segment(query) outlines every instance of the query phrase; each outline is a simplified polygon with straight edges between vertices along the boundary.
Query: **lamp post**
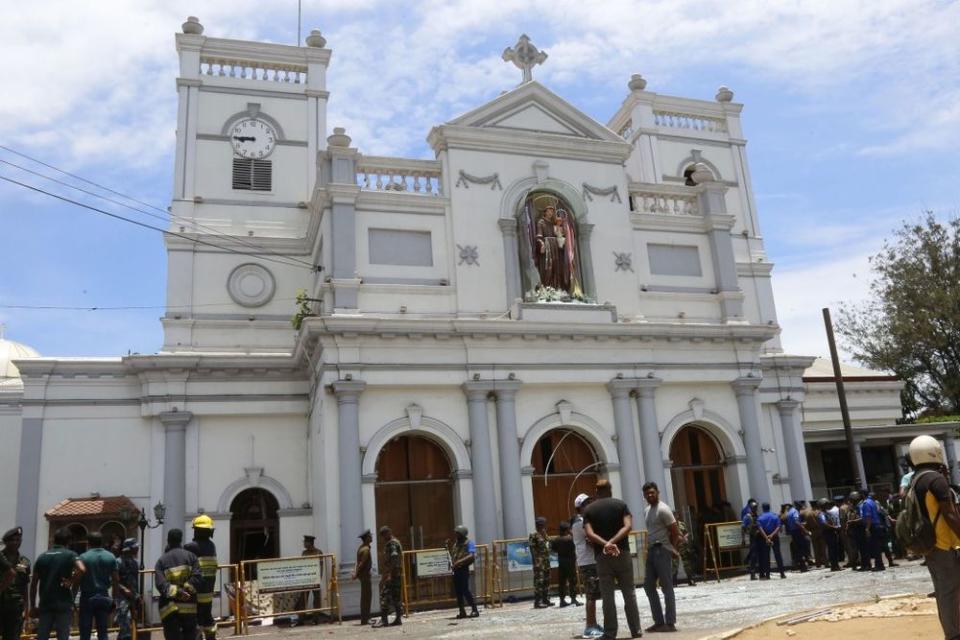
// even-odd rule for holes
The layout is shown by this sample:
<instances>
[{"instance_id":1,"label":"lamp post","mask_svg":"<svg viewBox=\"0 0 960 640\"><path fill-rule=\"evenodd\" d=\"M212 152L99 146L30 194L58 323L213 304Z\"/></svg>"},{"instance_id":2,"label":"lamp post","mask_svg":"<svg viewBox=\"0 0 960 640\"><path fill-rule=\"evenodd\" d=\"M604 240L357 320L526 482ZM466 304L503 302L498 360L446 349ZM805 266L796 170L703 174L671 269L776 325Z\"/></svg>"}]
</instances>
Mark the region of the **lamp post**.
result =
<instances>
[{"instance_id":1,"label":"lamp post","mask_svg":"<svg viewBox=\"0 0 960 640\"><path fill-rule=\"evenodd\" d=\"M145 514L145 510L141 508L139 519L137 524L140 530L140 561L139 565L140 573L140 593L142 598L144 591L144 573L145 533L146 529L153 529L163 525L166 508L161 501L156 504L153 508L155 522L151 524ZM143 612L145 620L146 607Z\"/></svg>"}]
</instances>

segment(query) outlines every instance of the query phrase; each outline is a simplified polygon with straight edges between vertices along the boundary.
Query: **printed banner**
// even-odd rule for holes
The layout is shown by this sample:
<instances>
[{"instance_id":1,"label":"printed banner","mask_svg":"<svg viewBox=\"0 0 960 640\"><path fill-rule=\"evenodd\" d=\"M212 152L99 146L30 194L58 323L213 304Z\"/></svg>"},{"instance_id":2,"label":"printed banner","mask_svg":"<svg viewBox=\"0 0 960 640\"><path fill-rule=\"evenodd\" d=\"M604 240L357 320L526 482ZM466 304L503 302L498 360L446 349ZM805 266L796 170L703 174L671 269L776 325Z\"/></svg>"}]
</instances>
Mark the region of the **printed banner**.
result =
<instances>
[{"instance_id":1,"label":"printed banner","mask_svg":"<svg viewBox=\"0 0 960 640\"><path fill-rule=\"evenodd\" d=\"M323 581L322 560L316 556L273 561L262 562L257 565L257 577L260 592L270 592L314 588L322 586Z\"/></svg>"},{"instance_id":2,"label":"printed banner","mask_svg":"<svg viewBox=\"0 0 960 640\"><path fill-rule=\"evenodd\" d=\"M416 552L416 574L418 578L438 576L446 576L451 575L449 555L446 550L430 550Z\"/></svg>"},{"instance_id":3,"label":"printed banner","mask_svg":"<svg viewBox=\"0 0 960 640\"><path fill-rule=\"evenodd\" d=\"M525 541L521 542L513 542L507 543L506 555L507 559L507 567L509 572L532 571L533 567L532 555L531 555L528 542ZM550 556L550 563L551 569L559 568L559 563L558 556L555 552L551 551Z\"/></svg>"},{"instance_id":4,"label":"printed banner","mask_svg":"<svg viewBox=\"0 0 960 640\"><path fill-rule=\"evenodd\" d=\"M742 531L742 525L739 523L731 523L729 524L723 524L715 526L718 544L718 549L723 550L741 548L744 546Z\"/></svg>"}]
</instances>

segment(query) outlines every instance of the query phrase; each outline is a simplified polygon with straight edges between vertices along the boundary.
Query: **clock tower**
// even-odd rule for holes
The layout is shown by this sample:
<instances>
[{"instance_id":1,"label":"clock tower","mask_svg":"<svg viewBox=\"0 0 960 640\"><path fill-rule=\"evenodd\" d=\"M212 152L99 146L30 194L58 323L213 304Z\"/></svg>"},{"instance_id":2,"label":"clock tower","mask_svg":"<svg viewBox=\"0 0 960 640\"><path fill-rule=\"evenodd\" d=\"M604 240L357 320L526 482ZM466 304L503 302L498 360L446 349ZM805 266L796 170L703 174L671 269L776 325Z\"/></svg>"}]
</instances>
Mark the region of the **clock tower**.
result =
<instances>
[{"instance_id":1,"label":"clock tower","mask_svg":"<svg viewBox=\"0 0 960 640\"><path fill-rule=\"evenodd\" d=\"M326 72L331 53L319 31L313 30L302 47L207 37L198 18L189 17L175 40L179 57L177 136L170 226L166 241L168 256L167 309L164 318L164 352L274 352L292 348L291 318L297 289L311 287L317 275L312 266L318 262L313 241L317 224L307 208L317 175L317 154L326 147Z\"/></svg>"}]
</instances>

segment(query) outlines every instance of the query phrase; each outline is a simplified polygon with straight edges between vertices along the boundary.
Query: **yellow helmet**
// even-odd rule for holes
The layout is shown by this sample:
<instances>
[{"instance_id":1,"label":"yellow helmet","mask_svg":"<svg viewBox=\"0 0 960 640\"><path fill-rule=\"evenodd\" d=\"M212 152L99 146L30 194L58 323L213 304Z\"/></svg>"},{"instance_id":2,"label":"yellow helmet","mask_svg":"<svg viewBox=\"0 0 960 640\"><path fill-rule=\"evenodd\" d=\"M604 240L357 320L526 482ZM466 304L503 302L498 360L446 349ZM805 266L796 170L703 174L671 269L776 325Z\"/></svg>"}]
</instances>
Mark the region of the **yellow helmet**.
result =
<instances>
[{"instance_id":1,"label":"yellow helmet","mask_svg":"<svg viewBox=\"0 0 960 640\"><path fill-rule=\"evenodd\" d=\"M193 529L214 529L214 522L209 516L205 514L201 514L194 518L192 525Z\"/></svg>"}]
</instances>

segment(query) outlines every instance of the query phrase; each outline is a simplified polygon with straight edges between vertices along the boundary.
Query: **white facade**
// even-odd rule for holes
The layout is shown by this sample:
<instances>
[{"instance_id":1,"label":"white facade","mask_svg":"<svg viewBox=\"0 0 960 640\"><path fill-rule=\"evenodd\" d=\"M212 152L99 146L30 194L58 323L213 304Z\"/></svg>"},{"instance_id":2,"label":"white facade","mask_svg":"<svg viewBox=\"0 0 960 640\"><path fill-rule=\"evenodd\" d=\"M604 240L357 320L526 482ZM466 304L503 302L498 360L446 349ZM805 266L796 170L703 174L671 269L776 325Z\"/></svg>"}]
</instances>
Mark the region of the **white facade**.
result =
<instances>
[{"instance_id":1,"label":"white facade","mask_svg":"<svg viewBox=\"0 0 960 640\"><path fill-rule=\"evenodd\" d=\"M23 413L3 429L18 435L20 471L1 464L4 485L17 484L17 519L28 535L27 553L47 544L44 510L68 497L123 494L147 509L161 500L168 508L167 526L181 526L201 510L214 516L219 532L229 530L231 500L246 487L263 487L280 503L280 553L298 553L301 534L316 534L318 546L350 564L358 532L377 526L377 456L394 437L418 433L439 444L450 462L455 516L483 541L525 534L534 518L531 456L539 438L553 428L572 429L587 441L616 491L639 510L641 482L655 479L671 501L684 502L671 470L671 447L679 430L692 424L709 433L721 450L725 498L737 506L750 497L778 502L811 496L801 425L802 377L812 358L782 354L770 279L772 266L764 252L740 124L740 106L724 88L713 103L655 94L635 75L622 107L604 126L533 80L428 132L435 161L365 156L342 130L327 131L325 76L331 53L316 33L303 48L204 37L197 22L176 37L180 60L173 236L168 237L168 302L161 353L104 360L37 358L22 362L23 396L7 402ZM587 301L579 303L526 302L517 214L531 191L561 197L577 221L579 262ZM277 139L269 154L272 183L267 190L236 189L233 126L246 118L266 123ZM290 327L296 292L303 289L313 307L298 331ZM159 528L148 541L148 558L161 551Z\"/></svg>"}]
</instances>

